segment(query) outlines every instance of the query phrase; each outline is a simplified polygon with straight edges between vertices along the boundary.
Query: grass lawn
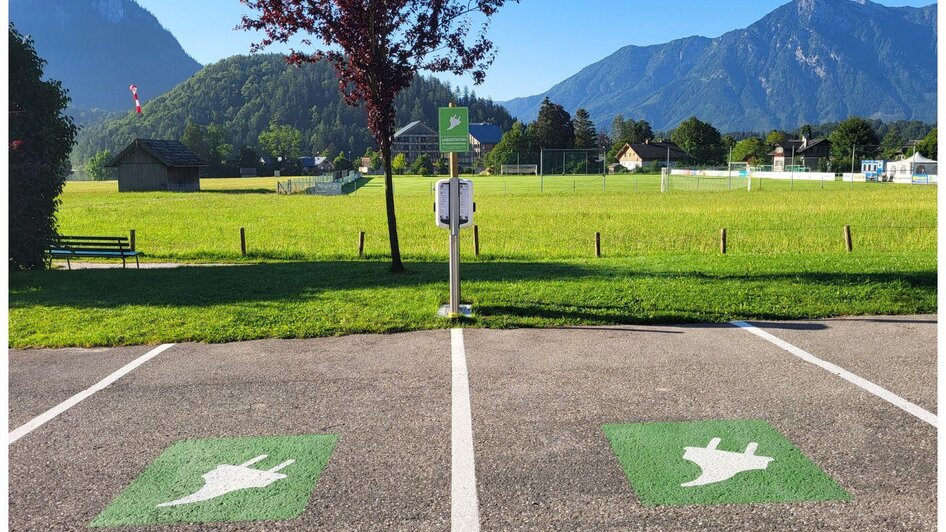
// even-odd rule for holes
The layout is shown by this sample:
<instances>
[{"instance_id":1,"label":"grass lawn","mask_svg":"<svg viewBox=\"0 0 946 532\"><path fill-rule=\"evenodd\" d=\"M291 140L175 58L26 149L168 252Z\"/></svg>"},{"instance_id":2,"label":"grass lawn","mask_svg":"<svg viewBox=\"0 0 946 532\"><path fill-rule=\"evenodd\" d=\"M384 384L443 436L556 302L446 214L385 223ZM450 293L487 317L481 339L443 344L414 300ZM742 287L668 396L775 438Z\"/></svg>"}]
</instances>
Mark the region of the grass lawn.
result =
<instances>
[{"instance_id":1,"label":"grass lawn","mask_svg":"<svg viewBox=\"0 0 946 532\"><path fill-rule=\"evenodd\" d=\"M467 326L516 327L822 317L836 315L919 313L936 311L936 188L917 186L831 183L789 191L785 183L766 181L752 191L659 193L647 191L660 177L608 176L607 189L599 176L545 176L542 195L534 187L537 177L474 177L482 256L473 258L471 232L463 233L463 295L478 314ZM233 262L225 267L187 267L169 270L98 270L13 273L10 278L10 343L12 347L117 345L177 341L227 341L271 337L303 337L444 327L449 324L433 315L447 297L447 232L434 227L430 187L435 178L403 177L395 180L402 251L410 273L396 276L387 273L387 242L380 179L364 180L354 192L342 197L276 196L274 179L203 180L201 193L117 193L115 183L68 183L59 220L63 234L123 234L135 227L138 246L151 261ZM843 251L842 225L852 225L854 254ZM719 256L719 228L728 228L729 255ZM367 231L366 259L357 259L357 232ZM246 226L249 257L240 257L238 228ZM603 259L592 258L594 231L602 232ZM589 180L580 189L576 179ZM564 185L575 180L574 191Z\"/></svg>"}]
</instances>

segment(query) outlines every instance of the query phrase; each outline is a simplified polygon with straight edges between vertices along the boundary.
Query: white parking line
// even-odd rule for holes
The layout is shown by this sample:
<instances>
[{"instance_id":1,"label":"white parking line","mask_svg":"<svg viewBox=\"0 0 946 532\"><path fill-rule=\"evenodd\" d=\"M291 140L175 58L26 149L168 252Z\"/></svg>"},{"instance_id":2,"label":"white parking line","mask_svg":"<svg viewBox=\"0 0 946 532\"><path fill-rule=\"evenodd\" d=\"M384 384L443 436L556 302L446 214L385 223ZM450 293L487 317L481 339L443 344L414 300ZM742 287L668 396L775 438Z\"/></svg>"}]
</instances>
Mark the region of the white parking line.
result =
<instances>
[{"instance_id":1,"label":"white parking line","mask_svg":"<svg viewBox=\"0 0 946 532\"><path fill-rule=\"evenodd\" d=\"M456 328L451 330L452 372L452 427L451 442L452 458L451 481L451 525L454 532L480 530L475 470L471 408L468 375L462 329Z\"/></svg>"},{"instance_id":2,"label":"white parking line","mask_svg":"<svg viewBox=\"0 0 946 532\"><path fill-rule=\"evenodd\" d=\"M753 334L770 342L801 359L820 367L880 398L931 425L937 428L937 415L932 413L880 386L858 376L830 362L825 361L761 329L743 321L732 321L731 324L741 328Z\"/></svg>"},{"instance_id":3,"label":"white parking line","mask_svg":"<svg viewBox=\"0 0 946 532\"><path fill-rule=\"evenodd\" d=\"M59 415L95 393L105 388L136 368L175 344L162 344L134 360L87 389L78 393L56 406L34 418L9 433L7 444L11 444Z\"/></svg>"}]
</instances>

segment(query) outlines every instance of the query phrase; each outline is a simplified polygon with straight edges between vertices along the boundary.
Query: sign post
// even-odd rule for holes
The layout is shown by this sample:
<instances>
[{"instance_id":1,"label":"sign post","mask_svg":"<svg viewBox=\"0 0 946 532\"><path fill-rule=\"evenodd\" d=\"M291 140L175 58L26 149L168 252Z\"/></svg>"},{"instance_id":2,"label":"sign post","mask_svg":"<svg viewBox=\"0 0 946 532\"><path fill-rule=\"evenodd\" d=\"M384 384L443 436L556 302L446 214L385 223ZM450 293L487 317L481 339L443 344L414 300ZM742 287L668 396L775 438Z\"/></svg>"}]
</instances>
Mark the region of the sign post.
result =
<instances>
[{"instance_id":1,"label":"sign post","mask_svg":"<svg viewBox=\"0 0 946 532\"><path fill-rule=\"evenodd\" d=\"M450 179L437 182L437 202L435 206L437 225L449 228L449 268L450 300L449 305L441 308L439 314L452 319L471 314L470 306L460 306L460 228L472 225L473 204L472 199L472 181L459 178L459 167L458 152L469 152L469 115L468 108L456 107L452 102L449 107L439 109L439 137L440 151L449 154Z\"/></svg>"}]
</instances>

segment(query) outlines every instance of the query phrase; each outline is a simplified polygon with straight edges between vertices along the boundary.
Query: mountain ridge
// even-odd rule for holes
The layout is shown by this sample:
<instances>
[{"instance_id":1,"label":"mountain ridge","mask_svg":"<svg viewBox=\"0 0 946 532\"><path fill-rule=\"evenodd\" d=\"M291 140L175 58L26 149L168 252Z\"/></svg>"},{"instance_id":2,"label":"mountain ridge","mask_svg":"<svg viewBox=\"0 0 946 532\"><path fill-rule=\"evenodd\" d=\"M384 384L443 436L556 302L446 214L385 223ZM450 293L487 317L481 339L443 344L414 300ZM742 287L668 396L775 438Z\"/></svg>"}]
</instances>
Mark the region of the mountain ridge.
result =
<instances>
[{"instance_id":1,"label":"mountain ridge","mask_svg":"<svg viewBox=\"0 0 946 532\"><path fill-rule=\"evenodd\" d=\"M855 114L884 120L913 119L936 121L936 4L923 7L888 7L865 0L792 0L744 29L736 29L714 38L693 36L648 46L627 45L603 59L585 67L541 94L500 102L521 120L533 120L542 99L547 96L572 112L584 106L600 126L606 126L615 115L650 121L656 130L668 130L693 114L723 130L793 129L803 124L836 121Z\"/></svg>"},{"instance_id":2,"label":"mountain ridge","mask_svg":"<svg viewBox=\"0 0 946 532\"><path fill-rule=\"evenodd\" d=\"M202 66L186 53L177 40L150 12L131 0L10 0L9 5L10 20L20 32L33 38L38 55L47 61L45 77L61 81L72 99L71 107L77 114L90 109L113 111L129 109L133 106L128 86L136 83L144 102L166 92L199 70Z\"/></svg>"}]
</instances>

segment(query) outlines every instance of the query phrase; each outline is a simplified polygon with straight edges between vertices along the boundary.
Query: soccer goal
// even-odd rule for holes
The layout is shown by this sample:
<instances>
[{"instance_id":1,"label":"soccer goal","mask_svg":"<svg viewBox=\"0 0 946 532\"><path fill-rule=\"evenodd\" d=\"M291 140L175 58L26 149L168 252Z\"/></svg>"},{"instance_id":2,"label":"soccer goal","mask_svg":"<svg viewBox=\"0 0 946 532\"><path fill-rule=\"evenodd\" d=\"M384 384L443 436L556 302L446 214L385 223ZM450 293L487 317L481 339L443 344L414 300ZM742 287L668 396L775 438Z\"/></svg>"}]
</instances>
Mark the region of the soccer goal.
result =
<instances>
[{"instance_id":1,"label":"soccer goal","mask_svg":"<svg viewBox=\"0 0 946 532\"><path fill-rule=\"evenodd\" d=\"M508 165L501 165L501 174L531 174L538 175L539 166L535 164L510 164Z\"/></svg>"},{"instance_id":2,"label":"soccer goal","mask_svg":"<svg viewBox=\"0 0 946 532\"><path fill-rule=\"evenodd\" d=\"M749 187L750 174L747 172L743 175L734 170L730 172L726 170L695 170L677 169L670 171L663 167L661 175L661 192L680 191L707 192L720 192L744 189Z\"/></svg>"},{"instance_id":3,"label":"soccer goal","mask_svg":"<svg viewBox=\"0 0 946 532\"><path fill-rule=\"evenodd\" d=\"M544 176L549 175L606 175L606 153L599 149L562 149L542 148L540 154L540 174Z\"/></svg>"}]
</instances>

